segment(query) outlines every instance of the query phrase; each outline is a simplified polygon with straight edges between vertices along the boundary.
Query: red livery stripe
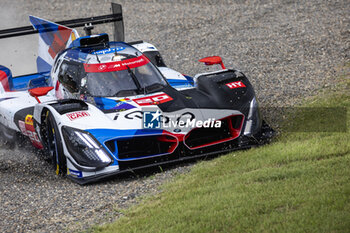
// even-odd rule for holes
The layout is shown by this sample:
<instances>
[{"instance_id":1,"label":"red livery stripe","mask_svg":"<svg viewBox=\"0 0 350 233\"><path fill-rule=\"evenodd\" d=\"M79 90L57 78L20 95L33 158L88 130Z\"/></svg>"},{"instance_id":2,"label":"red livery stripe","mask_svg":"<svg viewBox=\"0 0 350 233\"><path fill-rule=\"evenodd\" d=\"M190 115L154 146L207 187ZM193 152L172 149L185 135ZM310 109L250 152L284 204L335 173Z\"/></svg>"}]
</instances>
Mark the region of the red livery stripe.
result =
<instances>
[{"instance_id":1,"label":"red livery stripe","mask_svg":"<svg viewBox=\"0 0 350 233\"><path fill-rule=\"evenodd\" d=\"M5 91L8 91L6 92L10 91L8 79L8 77L6 73L7 72L5 72L1 70L0 71L0 81Z\"/></svg>"}]
</instances>

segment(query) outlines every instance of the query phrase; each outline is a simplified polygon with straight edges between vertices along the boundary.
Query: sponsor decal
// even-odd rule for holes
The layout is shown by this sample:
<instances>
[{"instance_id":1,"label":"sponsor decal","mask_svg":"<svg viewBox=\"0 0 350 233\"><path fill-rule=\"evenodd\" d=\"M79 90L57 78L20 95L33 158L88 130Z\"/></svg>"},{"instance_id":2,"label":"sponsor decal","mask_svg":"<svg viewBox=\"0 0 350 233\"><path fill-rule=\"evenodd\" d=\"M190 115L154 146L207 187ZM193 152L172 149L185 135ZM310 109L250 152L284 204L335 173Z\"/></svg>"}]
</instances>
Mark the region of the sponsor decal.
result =
<instances>
[{"instance_id":1,"label":"sponsor decal","mask_svg":"<svg viewBox=\"0 0 350 233\"><path fill-rule=\"evenodd\" d=\"M128 102L132 101L128 98L125 98L116 100L118 102L119 101L124 102Z\"/></svg>"},{"instance_id":2,"label":"sponsor decal","mask_svg":"<svg viewBox=\"0 0 350 233\"><path fill-rule=\"evenodd\" d=\"M39 138L36 132L31 130L28 130L28 128L26 133L28 137L29 137L31 141L34 145L36 147L40 149L43 148L43 147Z\"/></svg>"},{"instance_id":3,"label":"sponsor decal","mask_svg":"<svg viewBox=\"0 0 350 233\"><path fill-rule=\"evenodd\" d=\"M71 121L81 118L90 116L91 115L87 112L75 112L71 113L67 113L66 115Z\"/></svg>"},{"instance_id":4,"label":"sponsor decal","mask_svg":"<svg viewBox=\"0 0 350 233\"><path fill-rule=\"evenodd\" d=\"M18 122L19 127L23 135L28 136L33 145L37 148L42 149L43 147L37 133L34 128L33 123L33 116L28 114L25 118L25 120L24 122L20 120Z\"/></svg>"},{"instance_id":5,"label":"sponsor decal","mask_svg":"<svg viewBox=\"0 0 350 233\"><path fill-rule=\"evenodd\" d=\"M100 65L98 68L99 71L102 71L106 69L107 67L107 65L103 64L104 65Z\"/></svg>"},{"instance_id":6,"label":"sponsor decal","mask_svg":"<svg viewBox=\"0 0 350 233\"><path fill-rule=\"evenodd\" d=\"M234 81L236 82L233 82L225 84L227 86L231 89L246 87L243 82L239 81Z\"/></svg>"},{"instance_id":7,"label":"sponsor decal","mask_svg":"<svg viewBox=\"0 0 350 233\"><path fill-rule=\"evenodd\" d=\"M25 118L25 123L26 125L30 125L33 126L33 116L31 115L27 115Z\"/></svg>"},{"instance_id":8,"label":"sponsor decal","mask_svg":"<svg viewBox=\"0 0 350 233\"><path fill-rule=\"evenodd\" d=\"M84 177L83 176L81 171L71 170L73 169L68 169L68 175L70 175L74 177L80 178Z\"/></svg>"},{"instance_id":9,"label":"sponsor decal","mask_svg":"<svg viewBox=\"0 0 350 233\"><path fill-rule=\"evenodd\" d=\"M18 124L20 129L23 135L28 136L27 131L25 126L25 122L20 120L19 119Z\"/></svg>"},{"instance_id":10,"label":"sponsor decal","mask_svg":"<svg viewBox=\"0 0 350 233\"><path fill-rule=\"evenodd\" d=\"M193 113L189 112L186 112L182 114L175 120L178 122L183 121L187 121L188 118L189 120L192 121L195 119L195 115Z\"/></svg>"},{"instance_id":11,"label":"sponsor decal","mask_svg":"<svg viewBox=\"0 0 350 233\"><path fill-rule=\"evenodd\" d=\"M111 109L113 109L119 112L124 111L135 108L136 107L132 105L123 101L116 100L118 101L115 102L117 102L116 106Z\"/></svg>"},{"instance_id":12,"label":"sponsor decal","mask_svg":"<svg viewBox=\"0 0 350 233\"><path fill-rule=\"evenodd\" d=\"M126 47L117 46L119 47L113 47L106 49L93 52L90 54L99 55L106 54L118 52L126 49L124 48Z\"/></svg>"},{"instance_id":13,"label":"sponsor decal","mask_svg":"<svg viewBox=\"0 0 350 233\"><path fill-rule=\"evenodd\" d=\"M127 119L132 120L136 118L142 119L143 117L143 112L141 111L134 111L132 112L131 112L125 115L124 117Z\"/></svg>"},{"instance_id":14,"label":"sponsor decal","mask_svg":"<svg viewBox=\"0 0 350 233\"><path fill-rule=\"evenodd\" d=\"M162 94L160 94L152 96L135 99L132 100L138 104L138 105L143 106L152 105L156 105L167 102L172 100L174 99L164 93Z\"/></svg>"},{"instance_id":15,"label":"sponsor decal","mask_svg":"<svg viewBox=\"0 0 350 233\"><path fill-rule=\"evenodd\" d=\"M108 72L125 70L129 68L134 68L139 67L145 65L149 63L149 59L146 56L142 55L141 56L121 61L112 62L106 63L88 64L84 64L85 71L88 72L94 72L92 73L101 72Z\"/></svg>"}]
</instances>

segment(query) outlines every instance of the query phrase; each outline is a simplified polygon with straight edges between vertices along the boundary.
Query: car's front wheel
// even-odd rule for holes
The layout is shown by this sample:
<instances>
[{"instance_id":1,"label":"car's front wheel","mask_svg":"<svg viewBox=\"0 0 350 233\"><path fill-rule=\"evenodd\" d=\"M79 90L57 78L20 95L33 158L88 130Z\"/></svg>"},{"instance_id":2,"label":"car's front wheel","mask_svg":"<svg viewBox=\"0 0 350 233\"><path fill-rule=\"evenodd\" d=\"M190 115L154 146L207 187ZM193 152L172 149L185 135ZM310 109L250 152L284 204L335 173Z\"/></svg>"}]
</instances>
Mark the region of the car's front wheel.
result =
<instances>
[{"instance_id":1,"label":"car's front wheel","mask_svg":"<svg viewBox=\"0 0 350 233\"><path fill-rule=\"evenodd\" d=\"M62 143L62 139L56 122L54 118L54 117L50 111L47 111L44 120L45 118L44 123L43 134L45 135L44 140L45 147L46 153L51 158L57 175L60 174L64 175L67 174L66 156L64 155Z\"/></svg>"}]
</instances>

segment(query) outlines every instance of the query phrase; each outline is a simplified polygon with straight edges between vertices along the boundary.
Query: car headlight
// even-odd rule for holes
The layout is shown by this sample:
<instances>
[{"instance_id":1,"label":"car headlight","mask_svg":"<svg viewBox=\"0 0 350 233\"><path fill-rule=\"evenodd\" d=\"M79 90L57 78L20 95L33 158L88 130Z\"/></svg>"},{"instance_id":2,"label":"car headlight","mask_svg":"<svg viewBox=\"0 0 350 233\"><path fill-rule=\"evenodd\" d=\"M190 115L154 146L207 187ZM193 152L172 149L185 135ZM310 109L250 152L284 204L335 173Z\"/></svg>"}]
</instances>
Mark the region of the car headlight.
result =
<instances>
[{"instance_id":1,"label":"car headlight","mask_svg":"<svg viewBox=\"0 0 350 233\"><path fill-rule=\"evenodd\" d=\"M246 122L246 126L244 131L244 135L248 136L256 134L260 129L262 124L262 119L261 119L259 107L259 106L255 96L251 101L250 106L249 113Z\"/></svg>"},{"instance_id":2,"label":"car headlight","mask_svg":"<svg viewBox=\"0 0 350 233\"><path fill-rule=\"evenodd\" d=\"M64 126L63 125L62 130L63 136L68 150L71 155L79 165L83 166L100 168L105 167L111 164L113 160L108 153L92 135L84 131Z\"/></svg>"}]
</instances>

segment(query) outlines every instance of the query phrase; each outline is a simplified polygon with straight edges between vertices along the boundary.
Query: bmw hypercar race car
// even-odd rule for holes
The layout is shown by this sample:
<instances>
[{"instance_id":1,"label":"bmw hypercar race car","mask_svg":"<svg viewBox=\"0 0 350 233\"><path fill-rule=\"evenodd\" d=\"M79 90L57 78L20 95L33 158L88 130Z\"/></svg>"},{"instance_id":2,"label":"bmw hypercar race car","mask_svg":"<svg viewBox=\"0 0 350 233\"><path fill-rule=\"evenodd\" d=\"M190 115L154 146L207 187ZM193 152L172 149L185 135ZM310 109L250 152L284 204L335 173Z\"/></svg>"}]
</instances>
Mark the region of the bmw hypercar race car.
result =
<instances>
[{"instance_id":1,"label":"bmw hypercar race car","mask_svg":"<svg viewBox=\"0 0 350 233\"><path fill-rule=\"evenodd\" d=\"M226 69L221 58L217 56L209 57L199 60L207 65L220 65L220 70L198 74L193 77L186 76L166 66L159 52L154 45L141 41L125 43L122 17L120 5L112 4L113 14L89 18L64 21L56 23L30 16L31 26L0 31L0 38L19 36L35 33L39 33L39 50L37 60L37 73L14 77L8 68L0 65L0 124L2 135L7 141L15 141L19 134L28 138L35 147L43 151L53 161L57 174L63 174L81 184L93 181L122 172L231 151L265 143L274 135L273 130L262 120L253 88L245 75L237 69ZM115 27L115 41L110 41L107 34L90 35L94 24L113 22ZM74 28L84 26L88 36L80 37Z\"/></svg>"}]
</instances>

